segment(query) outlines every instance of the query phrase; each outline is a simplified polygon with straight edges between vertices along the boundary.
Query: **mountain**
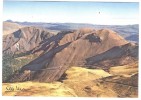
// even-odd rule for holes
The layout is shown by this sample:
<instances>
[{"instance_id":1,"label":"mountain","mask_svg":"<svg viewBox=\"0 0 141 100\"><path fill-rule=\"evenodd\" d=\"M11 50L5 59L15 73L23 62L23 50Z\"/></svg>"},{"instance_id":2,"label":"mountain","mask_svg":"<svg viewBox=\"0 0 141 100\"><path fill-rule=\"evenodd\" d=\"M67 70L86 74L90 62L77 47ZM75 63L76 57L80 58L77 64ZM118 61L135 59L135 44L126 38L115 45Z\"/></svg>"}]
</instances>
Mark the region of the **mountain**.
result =
<instances>
[{"instance_id":1,"label":"mountain","mask_svg":"<svg viewBox=\"0 0 141 100\"><path fill-rule=\"evenodd\" d=\"M23 27L23 26L13 22L3 22L3 35L11 34L12 33Z\"/></svg>"},{"instance_id":2,"label":"mountain","mask_svg":"<svg viewBox=\"0 0 141 100\"><path fill-rule=\"evenodd\" d=\"M40 56L26 65L22 67L20 71L19 72L14 74L8 81L11 82L19 82L32 80L36 81L45 82L50 82L55 81L60 79L62 75L66 72L66 70L72 66L80 66L88 68L100 68L105 70L109 70L109 67L127 64L127 63L137 61L138 57L138 47L135 43L130 43L127 41L117 33L111 30L107 29L93 30L95 29L89 28L82 28L82 29L70 31L62 31L55 35L43 41L37 46L32 50L32 53L36 53L40 52Z\"/></svg>"},{"instance_id":3,"label":"mountain","mask_svg":"<svg viewBox=\"0 0 141 100\"><path fill-rule=\"evenodd\" d=\"M128 37L132 35L139 35L139 26L138 24L130 25L98 25L94 24L82 23L51 23L35 22L14 22L20 24L20 25L29 26L34 26L43 27L51 31L55 31L55 34L59 31L75 30L82 28L88 27L91 28L99 29L103 29L107 28L112 30L116 32L120 35L124 37L126 39L126 37ZM126 40L128 40L130 41L130 40L138 43L138 40L130 38Z\"/></svg>"},{"instance_id":4,"label":"mountain","mask_svg":"<svg viewBox=\"0 0 141 100\"><path fill-rule=\"evenodd\" d=\"M4 22L17 23L18 25L25 26L31 26L42 27L48 29L48 31L52 32L52 33L56 34L60 31L76 30L82 28L88 27L90 28L94 28L98 30L101 29L106 29L104 28L110 29L116 32L120 35L124 37L125 39L127 38L127 40L132 41L138 43L138 39L134 39L134 36L133 38L131 37L129 36L136 35L138 36L139 34L139 26L138 24L130 25L98 25L94 24L82 23L52 23L36 22L16 22L7 20L7 21ZM130 37L131 38L128 38L126 37Z\"/></svg>"},{"instance_id":5,"label":"mountain","mask_svg":"<svg viewBox=\"0 0 141 100\"><path fill-rule=\"evenodd\" d=\"M25 27L21 28L18 30L10 34L5 36L3 39L3 52L6 53L10 53L14 54L21 53L29 53L27 52L31 53L31 50L41 43L43 41L53 36L53 34L49 33L46 29L35 27Z\"/></svg>"},{"instance_id":6,"label":"mountain","mask_svg":"<svg viewBox=\"0 0 141 100\"><path fill-rule=\"evenodd\" d=\"M103 53L99 54L98 55L87 58L86 61L87 61L86 66L89 65L91 65L91 68L97 68L101 67L99 68L103 67L103 69L108 70L109 68L109 67L117 65L121 65L128 64L129 62L131 63L132 61L132 63L138 59L138 45L137 45L133 43L129 43L121 46L116 46L110 49Z\"/></svg>"}]
</instances>

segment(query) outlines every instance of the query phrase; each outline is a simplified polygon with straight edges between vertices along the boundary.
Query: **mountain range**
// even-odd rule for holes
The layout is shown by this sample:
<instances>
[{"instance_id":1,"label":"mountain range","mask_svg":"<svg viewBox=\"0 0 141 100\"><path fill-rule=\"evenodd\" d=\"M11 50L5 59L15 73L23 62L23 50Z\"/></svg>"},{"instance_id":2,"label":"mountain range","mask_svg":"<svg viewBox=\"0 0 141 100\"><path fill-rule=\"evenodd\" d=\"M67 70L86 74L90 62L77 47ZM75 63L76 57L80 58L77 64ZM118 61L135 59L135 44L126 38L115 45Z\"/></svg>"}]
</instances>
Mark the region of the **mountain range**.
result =
<instances>
[{"instance_id":1,"label":"mountain range","mask_svg":"<svg viewBox=\"0 0 141 100\"><path fill-rule=\"evenodd\" d=\"M52 23L36 22L19 22L15 21L15 22L11 20L7 20L6 22L14 23L12 22L19 24L17 25L26 26L34 26L41 27L45 28L49 30L55 34L59 32L60 31L76 30L82 28L89 27L87 28L102 29L106 29L104 28L110 29L116 32L120 35L124 37L125 39L133 42L137 42L138 44L139 37L138 39L139 31L139 26L138 24L130 25L98 25L94 24L82 23ZM133 40L132 38L133 35Z\"/></svg>"},{"instance_id":2,"label":"mountain range","mask_svg":"<svg viewBox=\"0 0 141 100\"><path fill-rule=\"evenodd\" d=\"M138 25L115 26L103 25L82 24L72 23L41 23L19 22L13 22L21 26L16 29L13 33L12 29L11 32L3 36L3 53L6 54L18 55L17 57L27 57L28 55L32 55L36 54L37 56L36 58L22 66L13 74L7 78L4 82L10 82L10 83L31 81L53 83L51 82L61 81L65 82L70 83L67 79L67 77L69 81L70 76L67 76L67 72L74 66L80 67L79 71L68 75L72 76L75 81L80 77L77 73L83 74L82 72L86 70L88 75L91 73L95 75L96 74L90 71L99 70L105 71L99 75L103 77L96 78L96 76L88 77L89 80L85 79L85 83L94 82L98 84L102 84L102 86L108 86L111 84L116 83L113 87L111 91L114 91L122 97L122 94L126 97L124 93L117 93L118 91L113 89L113 88L121 90L127 89L130 85L134 86L134 76L137 83L138 79L138 34L139 36L138 29ZM90 91L92 88L89 83L89 85L82 88L91 93ZM133 92L137 95L137 90L139 85L135 84ZM78 85L78 83L72 82L74 84L68 85L70 87L74 85ZM127 97L134 95L134 94L127 93L128 95ZM114 82L106 85L107 81ZM105 78L102 74L106 72ZM5 28L10 26L4 25ZM123 84L121 88L119 84ZM84 70L81 72L81 68ZM12 21L8 23L13 23ZM74 91L77 93L77 90Z\"/></svg>"}]
</instances>

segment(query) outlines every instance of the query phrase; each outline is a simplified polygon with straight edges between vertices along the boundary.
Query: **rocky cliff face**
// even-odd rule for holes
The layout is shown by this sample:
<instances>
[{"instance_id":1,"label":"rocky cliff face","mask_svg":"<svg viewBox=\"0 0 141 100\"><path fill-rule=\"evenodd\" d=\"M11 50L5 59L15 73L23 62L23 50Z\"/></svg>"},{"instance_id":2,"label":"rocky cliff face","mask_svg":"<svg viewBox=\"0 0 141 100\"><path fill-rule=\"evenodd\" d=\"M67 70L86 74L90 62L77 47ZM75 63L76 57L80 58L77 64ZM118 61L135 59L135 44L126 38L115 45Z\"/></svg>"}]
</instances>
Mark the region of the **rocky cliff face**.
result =
<instances>
[{"instance_id":1,"label":"rocky cliff face","mask_svg":"<svg viewBox=\"0 0 141 100\"><path fill-rule=\"evenodd\" d=\"M16 31L11 34L4 36L3 41L3 52L8 53L13 53L11 54L20 53L24 53L29 52L37 46L43 41L44 41L54 35L52 35L52 34L47 31L47 30L35 27L26 27L22 28Z\"/></svg>"},{"instance_id":2,"label":"rocky cliff face","mask_svg":"<svg viewBox=\"0 0 141 100\"><path fill-rule=\"evenodd\" d=\"M32 50L32 53L40 52L40 56L39 57L28 64L22 67L19 73L14 73L16 74L12 76L9 81L14 82L32 80L46 82L51 82L59 79L70 66L81 66L89 68L102 68L107 70L109 66L110 67L116 65L123 65L128 63L129 62L133 62L138 59L137 58L138 53L138 49L137 45L129 43L120 36L115 32L111 30L107 29L98 30L90 29L83 29L71 31L67 31L61 32L54 36L50 37L49 33L33 28L25 28L23 33L22 29L13 34L17 33L16 37L17 40L20 45L24 42L21 40L26 39L24 40L26 44L24 49L21 49L27 51ZM11 46L8 47L4 47L6 48L5 50L9 49L10 47L11 50ZM10 45L13 45L18 42L12 42L13 44ZM30 35L29 34L33 32L33 33L34 34ZM23 34L18 34L18 33L22 33Z\"/></svg>"}]
</instances>

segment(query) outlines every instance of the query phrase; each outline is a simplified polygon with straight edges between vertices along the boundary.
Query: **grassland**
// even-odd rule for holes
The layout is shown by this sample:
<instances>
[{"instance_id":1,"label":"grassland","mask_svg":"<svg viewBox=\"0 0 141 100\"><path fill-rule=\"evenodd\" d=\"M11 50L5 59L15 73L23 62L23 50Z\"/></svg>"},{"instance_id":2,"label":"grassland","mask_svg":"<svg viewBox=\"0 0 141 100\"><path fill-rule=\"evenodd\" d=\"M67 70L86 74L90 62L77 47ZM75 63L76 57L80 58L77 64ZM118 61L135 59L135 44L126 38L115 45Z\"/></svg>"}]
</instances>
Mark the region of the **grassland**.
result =
<instances>
[{"instance_id":1,"label":"grassland","mask_svg":"<svg viewBox=\"0 0 141 100\"><path fill-rule=\"evenodd\" d=\"M119 84L115 82L116 83L106 83L106 84L102 81L100 81L101 79L113 77L114 75L114 78L110 80L114 80L115 77L120 80L121 76L128 81L127 79L130 79L134 74L138 73L137 63L134 64L129 65L131 66L126 65L124 66L111 67L111 68L108 73L101 69L88 69L75 66L73 66L68 70L65 72L66 76L63 80L50 83L30 82L32 81L17 83L3 83L2 90L2 95L5 96L59 96L78 97L117 97L121 96L125 97L124 93L127 94L129 88L129 86L121 85L118 90L122 90L122 88L124 92L119 93L117 91L117 86L119 86ZM130 90L130 95L127 95L127 97L137 97L138 93L138 87L130 86L131 87L133 87ZM118 78L117 76L118 73ZM13 87L13 92L12 90Z\"/></svg>"}]
</instances>

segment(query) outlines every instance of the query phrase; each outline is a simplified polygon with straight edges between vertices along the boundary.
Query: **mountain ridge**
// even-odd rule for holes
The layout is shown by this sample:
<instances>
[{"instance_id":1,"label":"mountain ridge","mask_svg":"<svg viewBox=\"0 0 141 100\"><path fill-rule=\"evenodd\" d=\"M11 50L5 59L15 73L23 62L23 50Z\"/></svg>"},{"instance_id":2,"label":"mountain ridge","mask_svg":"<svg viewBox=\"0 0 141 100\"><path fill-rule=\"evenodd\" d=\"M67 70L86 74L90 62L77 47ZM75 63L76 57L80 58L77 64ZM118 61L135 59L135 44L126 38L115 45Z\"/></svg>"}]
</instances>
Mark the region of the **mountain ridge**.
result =
<instances>
[{"instance_id":1,"label":"mountain ridge","mask_svg":"<svg viewBox=\"0 0 141 100\"><path fill-rule=\"evenodd\" d=\"M121 35L121 36L130 41L130 40L134 42L138 43L138 36L137 38L136 36L137 40L136 39L128 38L127 37L134 35L138 35L139 33L139 26L138 24L128 25L99 25L84 23L53 23L37 22L22 22L12 21L14 22L21 25L28 26L32 26L43 27L49 30L55 34L56 34L60 31L75 30L79 30L77 29L88 27L93 28L99 30L99 29L103 29L107 28L115 31Z\"/></svg>"},{"instance_id":2,"label":"mountain ridge","mask_svg":"<svg viewBox=\"0 0 141 100\"><path fill-rule=\"evenodd\" d=\"M14 75L10 80L10 82L23 81L32 80L44 82L51 82L59 79L63 74L69 67L74 65L79 66L86 66L87 68L87 58L101 54L111 49L116 46L123 52L128 53L128 47L133 46L130 43L125 40L115 32L107 29L97 30L91 29L85 28L87 29L82 29L74 31L67 31L61 32L55 36L52 37L46 41L45 41L41 47L40 46L38 51L43 50L39 57L32 61L28 64L22 67L19 74ZM119 61L122 57L122 56L121 52L118 52L117 56L113 56L113 58L119 58ZM134 57L132 58L131 56L131 59L127 60L127 62L132 61L134 61ZM123 45L129 45L124 47L126 48L124 49L123 49L119 46L125 46ZM132 55L130 52L129 54L124 56L128 56L127 57ZM113 51L114 54L117 51ZM98 62L102 59L98 59L100 60L95 62ZM46 46L48 48L43 48ZM138 50L136 51L137 55ZM121 64L125 64L124 62ZM101 65L97 63L99 66ZM119 64L116 65L120 65L120 62ZM90 65L94 66L93 64ZM109 56L104 56L107 57ZM105 58L108 59L110 58Z\"/></svg>"}]
</instances>

